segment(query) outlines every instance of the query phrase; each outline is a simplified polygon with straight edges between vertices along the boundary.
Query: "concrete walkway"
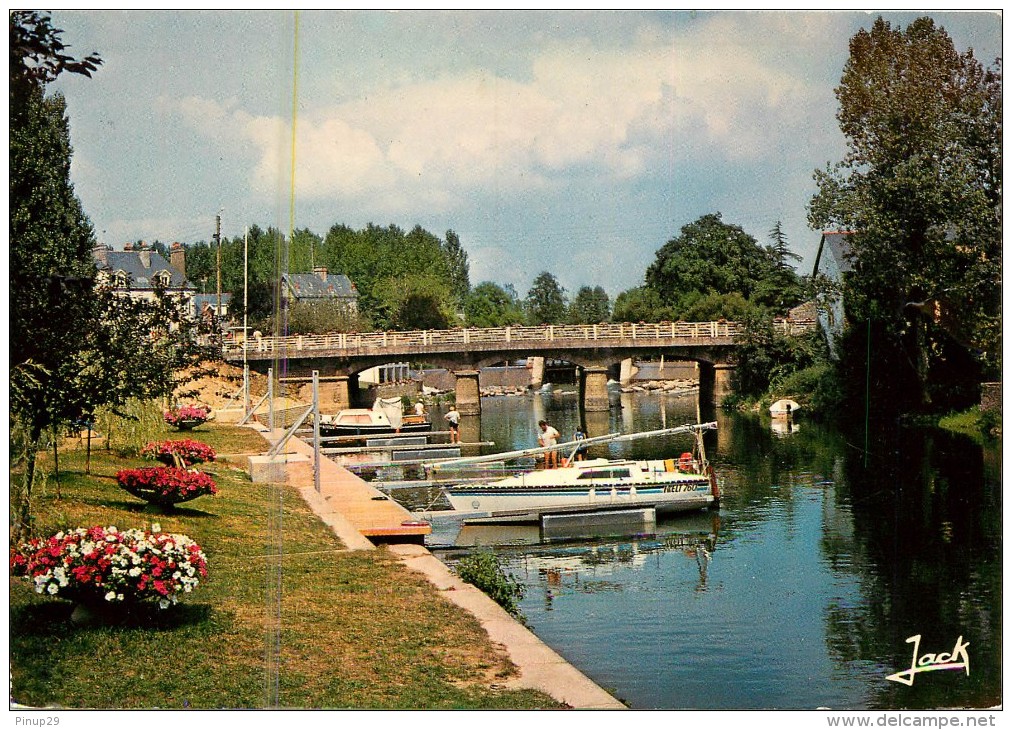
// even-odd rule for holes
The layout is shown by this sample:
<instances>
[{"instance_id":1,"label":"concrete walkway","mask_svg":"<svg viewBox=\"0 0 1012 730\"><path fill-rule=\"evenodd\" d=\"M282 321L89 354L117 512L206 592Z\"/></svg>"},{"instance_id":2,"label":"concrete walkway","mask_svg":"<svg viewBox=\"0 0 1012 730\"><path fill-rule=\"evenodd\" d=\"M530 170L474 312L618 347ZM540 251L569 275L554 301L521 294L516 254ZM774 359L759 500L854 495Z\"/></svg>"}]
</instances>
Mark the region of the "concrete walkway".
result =
<instances>
[{"instance_id":1,"label":"concrete walkway","mask_svg":"<svg viewBox=\"0 0 1012 730\"><path fill-rule=\"evenodd\" d=\"M462 581L423 545L395 544L387 548L410 569L422 573L446 599L475 616L488 633L491 641L502 646L519 670L519 676L505 682L510 688L527 688L539 690L574 708L585 709L625 709L624 705L573 666L512 617L482 591ZM292 438L287 451L294 456L286 465L288 483L299 491L306 503L350 550L376 550L375 545L363 535L352 521L334 507L341 502L333 497L337 492L352 489L380 493L355 475L328 459L321 459L321 493L315 491L312 461L304 456L313 452L307 443ZM282 430L262 433L273 444L283 436ZM388 509L389 500L368 500L379 509Z\"/></svg>"}]
</instances>

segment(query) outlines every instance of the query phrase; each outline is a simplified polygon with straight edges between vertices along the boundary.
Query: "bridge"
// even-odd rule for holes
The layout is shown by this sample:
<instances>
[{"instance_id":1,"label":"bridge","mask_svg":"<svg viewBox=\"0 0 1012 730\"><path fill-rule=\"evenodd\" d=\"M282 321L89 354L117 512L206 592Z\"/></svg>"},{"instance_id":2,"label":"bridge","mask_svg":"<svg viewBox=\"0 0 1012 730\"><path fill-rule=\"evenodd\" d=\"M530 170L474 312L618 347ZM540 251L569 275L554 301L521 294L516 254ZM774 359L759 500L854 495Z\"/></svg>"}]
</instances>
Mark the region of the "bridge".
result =
<instances>
[{"instance_id":1,"label":"bridge","mask_svg":"<svg viewBox=\"0 0 1012 730\"><path fill-rule=\"evenodd\" d=\"M570 361L579 368L584 407L589 411L608 410L607 378L608 368L630 358L663 355L673 360L695 361L700 364L701 391L718 402L729 393L736 337L745 332L741 323L722 321L705 322L618 323L583 325L554 325L358 333L339 333L251 338L244 349L243 342L223 344L224 360L240 364L245 357L251 368L264 371L273 361L285 360L289 376L309 375L314 369L335 385L334 398L337 408L349 407L359 372L375 366L404 359L449 369L455 376L457 409L464 415L480 413L479 368L530 356ZM774 328L783 334L796 335L814 328L815 320L775 319Z\"/></svg>"}]
</instances>

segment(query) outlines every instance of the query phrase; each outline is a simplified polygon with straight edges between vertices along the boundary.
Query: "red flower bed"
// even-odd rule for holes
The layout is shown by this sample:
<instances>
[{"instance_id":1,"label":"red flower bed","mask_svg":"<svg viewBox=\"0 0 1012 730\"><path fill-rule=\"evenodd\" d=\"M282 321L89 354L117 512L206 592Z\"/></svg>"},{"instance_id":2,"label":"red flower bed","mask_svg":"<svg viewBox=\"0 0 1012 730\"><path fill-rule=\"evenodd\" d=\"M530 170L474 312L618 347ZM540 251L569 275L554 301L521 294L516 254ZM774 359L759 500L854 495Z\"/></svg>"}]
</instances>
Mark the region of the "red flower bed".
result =
<instances>
[{"instance_id":1,"label":"red flower bed","mask_svg":"<svg viewBox=\"0 0 1012 730\"><path fill-rule=\"evenodd\" d=\"M12 574L31 580L37 593L87 602L120 602L155 599L163 609L177 602L177 594L191 592L208 573L206 558L199 545L185 535L162 533L158 525L152 525L151 531L135 529L120 531L115 527L97 526L59 533L46 539L36 539L11 550L10 567Z\"/></svg>"},{"instance_id":2,"label":"red flower bed","mask_svg":"<svg viewBox=\"0 0 1012 730\"><path fill-rule=\"evenodd\" d=\"M168 411L164 414L164 419L168 424L176 427L182 430L186 430L199 425L207 421L210 414L210 409L202 406L183 406L174 410Z\"/></svg>"},{"instance_id":3,"label":"red flower bed","mask_svg":"<svg viewBox=\"0 0 1012 730\"><path fill-rule=\"evenodd\" d=\"M165 505L188 501L204 495L217 493L216 484L210 476L201 472L173 467L145 467L137 469L128 469L119 471L116 476L119 486L135 496L149 502Z\"/></svg>"},{"instance_id":4,"label":"red flower bed","mask_svg":"<svg viewBox=\"0 0 1012 730\"><path fill-rule=\"evenodd\" d=\"M171 440L158 443L149 443L141 450L141 457L155 459L164 463L169 466L175 465L175 455L182 460L184 466L191 466L197 463L215 461L216 453L213 448L201 442L189 439Z\"/></svg>"}]
</instances>

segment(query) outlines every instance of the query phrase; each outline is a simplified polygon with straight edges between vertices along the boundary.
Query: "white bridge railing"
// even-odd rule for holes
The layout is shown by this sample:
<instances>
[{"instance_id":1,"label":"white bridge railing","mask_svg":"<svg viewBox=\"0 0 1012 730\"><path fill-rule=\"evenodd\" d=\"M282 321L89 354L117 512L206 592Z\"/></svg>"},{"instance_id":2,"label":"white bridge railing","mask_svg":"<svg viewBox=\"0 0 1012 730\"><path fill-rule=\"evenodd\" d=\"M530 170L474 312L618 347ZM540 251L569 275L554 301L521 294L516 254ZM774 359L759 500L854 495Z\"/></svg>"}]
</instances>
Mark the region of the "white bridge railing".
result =
<instances>
[{"instance_id":1,"label":"white bridge railing","mask_svg":"<svg viewBox=\"0 0 1012 730\"><path fill-rule=\"evenodd\" d=\"M512 349L522 349L523 344L540 345L547 343L563 347L579 347L583 342L602 341L612 345L617 341L650 341L650 345L659 346L668 343L673 345L724 344L745 330L738 322L712 321L704 322L619 323L586 325L513 326L490 328L465 328L446 330L392 331L364 333L331 333L323 335L297 335L281 337L254 337L249 340L247 352L253 355L281 352L320 353L334 356L373 353L384 350L402 350L423 351L428 348L468 350L470 346L505 345ZM784 334L801 334L815 326L815 320L776 319L773 328ZM222 352L226 358L242 357L243 343L225 341Z\"/></svg>"}]
</instances>

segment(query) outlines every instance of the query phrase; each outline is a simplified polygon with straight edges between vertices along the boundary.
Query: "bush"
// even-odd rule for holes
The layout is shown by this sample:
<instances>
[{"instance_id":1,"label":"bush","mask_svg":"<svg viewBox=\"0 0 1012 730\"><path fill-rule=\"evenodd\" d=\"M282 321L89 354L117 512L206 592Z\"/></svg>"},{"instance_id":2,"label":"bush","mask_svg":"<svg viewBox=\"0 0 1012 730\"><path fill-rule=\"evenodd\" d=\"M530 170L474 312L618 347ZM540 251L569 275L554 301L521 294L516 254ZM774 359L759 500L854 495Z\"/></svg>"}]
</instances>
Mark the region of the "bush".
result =
<instances>
[{"instance_id":1,"label":"bush","mask_svg":"<svg viewBox=\"0 0 1012 730\"><path fill-rule=\"evenodd\" d=\"M119 532L116 527L97 526L58 533L46 539L35 539L11 551L10 568L13 574L31 580L37 593L86 602L129 602L154 599L162 609L176 603L178 594L191 592L207 574L207 560L199 545L184 535L163 533L156 523L149 532L136 529Z\"/></svg>"},{"instance_id":2,"label":"bush","mask_svg":"<svg viewBox=\"0 0 1012 730\"><path fill-rule=\"evenodd\" d=\"M524 595L527 589L514 576L505 572L499 558L491 550L480 550L460 560L455 570L462 580L479 588L514 617L520 617L521 613L518 602Z\"/></svg>"},{"instance_id":3,"label":"bush","mask_svg":"<svg viewBox=\"0 0 1012 730\"><path fill-rule=\"evenodd\" d=\"M781 398L792 398L808 408L814 413L829 413L838 407L842 400L842 394L834 370L830 364L824 362L789 373L772 386L770 390L771 402Z\"/></svg>"},{"instance_id":4,"label":"bush","mask_svg":"<svg viewBox=\"0 0 1012 730\"><path fill-rule=\"evenodd\" d=\"M128 469L119 471L116 476L119 486L133 495L152 503L166 505L188 501L204 495L217 493L216 484L210 476L195 470L189 470L173 467L146 467L138 469Z\"/></svg>"}]
</instances>

